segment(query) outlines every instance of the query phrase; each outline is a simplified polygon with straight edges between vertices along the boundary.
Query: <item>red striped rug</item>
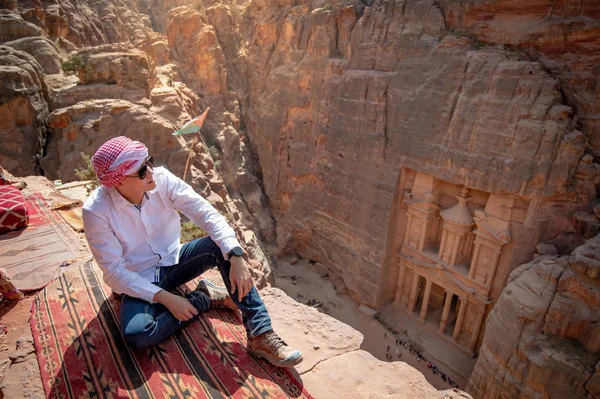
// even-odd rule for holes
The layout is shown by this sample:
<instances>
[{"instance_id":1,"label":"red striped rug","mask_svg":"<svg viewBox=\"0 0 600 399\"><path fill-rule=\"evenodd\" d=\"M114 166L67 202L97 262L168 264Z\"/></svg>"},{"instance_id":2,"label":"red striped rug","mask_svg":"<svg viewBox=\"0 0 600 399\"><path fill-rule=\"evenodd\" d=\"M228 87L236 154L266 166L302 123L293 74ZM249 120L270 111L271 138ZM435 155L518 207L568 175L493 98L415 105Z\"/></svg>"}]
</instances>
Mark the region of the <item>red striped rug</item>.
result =
<instances>
[{"instance_id":1,"label":"red striped rug","mask_svg":"<svg viewBox=\"0 0 600 399\"><path fill-rule=\"evenodd\" d=\"M87 259L91 254L86 250L77 234L66 224L60 216L50 209L47 202L41 194L37 193L26 198L26 204L30 220L29 226L23 229L16 230L0 235L0 267L5 269L10 277L13 284L22 291L30 291L39 290L55 279L60 272L61 263L69 263L82 258Z\"/></svg>"},{"instance_id":2,"label":"red striped rug","mask_svg":"<svg viewBox=\"0 0 600 399\"><path fill-rule=\"evenodd\" d=\"M246 351L246 339L244 327L233 313L225 310L212 310L157 346L146 350L134 350L125 344L119 329L119 308L120 304L102 280L101 273L91 261L66 272L41 292L34 301L30 322L46 396L53 398L139 398L311 398L304 388L286 369L274 367L262 360L253 359Z\"/></svg>"}]
</instances>

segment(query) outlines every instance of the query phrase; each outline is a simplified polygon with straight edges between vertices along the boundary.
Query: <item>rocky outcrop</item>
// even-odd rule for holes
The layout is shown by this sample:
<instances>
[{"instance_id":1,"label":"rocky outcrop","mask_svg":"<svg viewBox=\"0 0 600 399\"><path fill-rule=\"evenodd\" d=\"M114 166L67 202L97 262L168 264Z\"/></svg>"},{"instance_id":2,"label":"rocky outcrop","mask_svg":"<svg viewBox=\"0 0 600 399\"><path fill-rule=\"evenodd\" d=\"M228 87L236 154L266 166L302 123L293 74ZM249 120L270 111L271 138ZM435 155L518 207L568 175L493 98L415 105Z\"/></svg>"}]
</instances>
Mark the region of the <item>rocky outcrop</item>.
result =
<instances>
[{"instance_id":1,"label":"rocky outcrop","mask_svg":"<svg viewBox=\"0 0 600 399\"><path fill-rule=\"evenodd\" d=\"M439 392L428 383L422 374L403 362L385 362L379 360L360 348L363 338L362 334L351 327L316 309L294 301L281 290L276 288L264 288L260 293L272 317L274 329L290 344L302 352L304 359L295 369L307 391L316 398L348 397L361 398L470 398L460 390ZM215 274L208 278L218 278Z\"/></svg>"},{"instance_id":2,"label":"rocky outcrop","mask_svg":"<svg viewBox=\"0 0 600 399\"><path fill-rule=\"evenodd\" d=\"M128 89L144 89L147 98L155 82L155 74L154 67L149 57L143 52L134 48L131 44L113 44L82 49L77 54L81 59L83 65L77 69L81 84L102 83L108 85L118 85Z\"/></svg>"},{"instance_id":3,"label":"rocky outcrop","mask_svg":"<svg viewBox=\"0 0 600 399\"><path fill-rule=\"evenodd\" d=\"M0 46L0 140L2 144L0 148L0 165L18 176L36 174L36 157L41 154L46 143L46 128L48 113L48 106L46 100L46 86L43 79L43 70L33 57L26 53L6 46Z\"/></svg>"},{"instance_id":4,"label":"rocky outcrop","mask_svg":"<svg viewBox=\"0 0 600 399\"><path fill-rule=\"evenodd\" d=\"M200 92L210 100L216 100L221 101L221 95L227 92L227 81L226 70L223 66L225 62L223 54L213 26L203 22L199 12L187 7L180 7L170 11L170 23L166 34L170 48L177 55L182 71L186 76L186 80L193 90Z\"/></svg>"},{"instance_id":5,"label":"rocky outcrop","mask_svg":"<svg viewBox=\"0 0 600 399\"><path fill-rule=\"evenodd\" d=\"M198 105L199 100L196 94L186 86L178 83L176 87L166 86L154 88L151 93L150 98L152 105L150 110L160 115L174 125L179 127L184 125L188 121L200 113Z\"/></svg>"},{"instance_id":6,"label":"rocky outcrop","mask_svg":"<svg viewBox=\"0 0 600 399\"><path fill-rule=\"evenodd\" d=\"M68 107L82 101L97 99L122 99L150 107L151 90L157 85L156 73L151 58L144 52L135 48L130 43L119 43L86 48L71 54L68 61L73 65L72 69L79 79L78 84L54 85L50 90L50 106L52 110Z\"/></svg>"},{"instance_id":7,"label":"rocky outcrop","mask_svg":"<svg viewBox=\"0 0 600 399\"><path fill-rule=\"evenodd\" d=\"M510 275L509 282L488 318L485 336L477 363L467 388L476 398L556 398L575 397L579 398L596 397L600 395L600 286L600 235L576 249L569 257L541 256L517 269Z\"/></svg>"},{"instance_id":8,"label":"rocky outcrop","mask_svg":"<svg viewBox=\"0 0 600 399\"><path fill-rule=\"evenodd\" d=\"M42 32L42 29L35 25L26 21L14 10L1 9L0 12L0 42L5 42L15 40L26 37L34 37L41 36Z\"/></svg>"},{"instance_id":9,"label":"rocky outcrop","mask_svg":"<svg viewBox=\"0 0 600 399\"><path fill-rule=\"evenodd\" d=\"M55 44L51 41L42 37L31 37L29 38L24 38L5 43L5 45L14 48L14 49L24 51L33 56L43 69L44 74L57 74L62 72L61 67L60 56Z\"/></svg>"}]
</instances>

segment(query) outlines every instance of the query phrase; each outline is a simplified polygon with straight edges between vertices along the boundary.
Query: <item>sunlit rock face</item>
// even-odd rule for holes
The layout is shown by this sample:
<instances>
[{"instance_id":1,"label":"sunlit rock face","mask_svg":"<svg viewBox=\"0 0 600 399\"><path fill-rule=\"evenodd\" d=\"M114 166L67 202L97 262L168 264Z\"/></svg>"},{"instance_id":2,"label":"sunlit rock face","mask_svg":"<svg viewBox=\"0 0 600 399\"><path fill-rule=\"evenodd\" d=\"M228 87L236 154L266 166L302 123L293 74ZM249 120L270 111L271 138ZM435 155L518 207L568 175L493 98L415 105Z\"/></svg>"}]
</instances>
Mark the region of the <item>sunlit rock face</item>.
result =
<instances>
[{"instance_id":1,"label":"sunlit rock face","mask_svg":"<svg viewBox=\"0 0 600 399\"><path fill-rule=\"evenodd\" d=\"M562 84L540 62L514 51L481 44L467 34L449 30L444 21L447 10L432 1L375 2L370 6L351 0L333 9L309 2L294 6L272 1L253 2L246 12L245 39L248 44L248 95L242 107L251 143L259 157L264 186L278 224L278 243L325 264L342 277L356 299L374 306L393 297L399 269L395 254L404 239L406 224L403 194L413 186L403 186L402 168L423 173L448 184L461 185L489 194L511 194L525 202L523 218L512 232L526 240L510 250L507 272L531 257L538 242L573 227L551 219L553 214L567 214L594 197L598 168L593 164L590 178L575 188L572 179L586 150L587 135L575 121L577 110L561 96ZM551 199L563 203L563 209L537 204ZM507 273L498 277L503 287Z\"/></svg>"},{"instance_id":2,"label":"sunlit rock face","mask_svg":"<svg viewBox=\"0 0 600 399\"><path fill-rule=\"evenodd\" d=\"M487 330L477 363L467 388L475 397L496 398L534 398L597 397L600 393L600 328L597 322L600 318L600 284L598 279L600 268L600 236L589 240L566 257L541 257L516 269L509 278L509 282L488 319Z\"/></svg>"}]
</instances>

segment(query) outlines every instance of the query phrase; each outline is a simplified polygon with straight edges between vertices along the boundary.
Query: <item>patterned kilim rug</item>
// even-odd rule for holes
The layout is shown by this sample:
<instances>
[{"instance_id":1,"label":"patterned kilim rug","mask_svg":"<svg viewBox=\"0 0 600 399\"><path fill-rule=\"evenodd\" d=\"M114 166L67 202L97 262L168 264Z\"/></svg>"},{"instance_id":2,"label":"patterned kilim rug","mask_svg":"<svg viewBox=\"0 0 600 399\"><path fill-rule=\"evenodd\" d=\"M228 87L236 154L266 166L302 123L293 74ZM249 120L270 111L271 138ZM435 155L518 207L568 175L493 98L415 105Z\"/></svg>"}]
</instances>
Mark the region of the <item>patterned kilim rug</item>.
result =
<instances>
[{"instance_id":1,"label":"patterned kilim rug","mask_svg":"<svg viewBox=\"0 0 600 399\"><path fill-rule=\"evenodd\" d=\"M30 321L46 396L53 398L214 398L312 398L286 369L272 366L247 354L245 330L235 314L226 310L212 310L157 346L146 350L134 350L126 345L119 330L119 302L102 280L101 272L92 261L67 271L40 293L34 302Z\"/></svg>"},{"instance_id":2,"label":"patterned kilim rug","mask_svg":"<svg viewBox=\"0 0 600 399\"><path fill-rule=\"evenodd\" d=\"M86 257L90 255L82 246L78 236L57 214L49 209L41 193L26 197L26 204L30 220L28 227L0 235L0 267L5 269L13 284L22 291L40 290L59 275L61 264L71 262L82 257Z\"/></svg>"}]
</instances>

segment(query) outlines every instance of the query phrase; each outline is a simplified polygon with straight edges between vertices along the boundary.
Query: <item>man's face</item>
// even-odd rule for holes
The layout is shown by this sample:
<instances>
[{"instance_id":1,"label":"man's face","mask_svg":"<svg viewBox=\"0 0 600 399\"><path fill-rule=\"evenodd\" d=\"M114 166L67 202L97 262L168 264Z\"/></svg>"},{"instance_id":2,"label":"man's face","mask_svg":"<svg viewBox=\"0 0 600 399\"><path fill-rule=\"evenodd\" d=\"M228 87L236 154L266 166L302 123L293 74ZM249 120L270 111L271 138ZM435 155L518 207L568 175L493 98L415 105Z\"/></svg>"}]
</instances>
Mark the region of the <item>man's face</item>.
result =
<instances>
[{"instance_id":1,"label":"man's face","mask_svg":"<svg viewBox=\"0 0 600 399\"><path fill-rule=\"evenodd\" d=\"M153 168L152 157L149 157L144 164L143 164L137 172L126 176L125 177L121 184L129 190L140 192L144 192L152 190L157 186L153 178ZM139 177L143 176L143 178Z\"/></svg>"}]
</instances>

